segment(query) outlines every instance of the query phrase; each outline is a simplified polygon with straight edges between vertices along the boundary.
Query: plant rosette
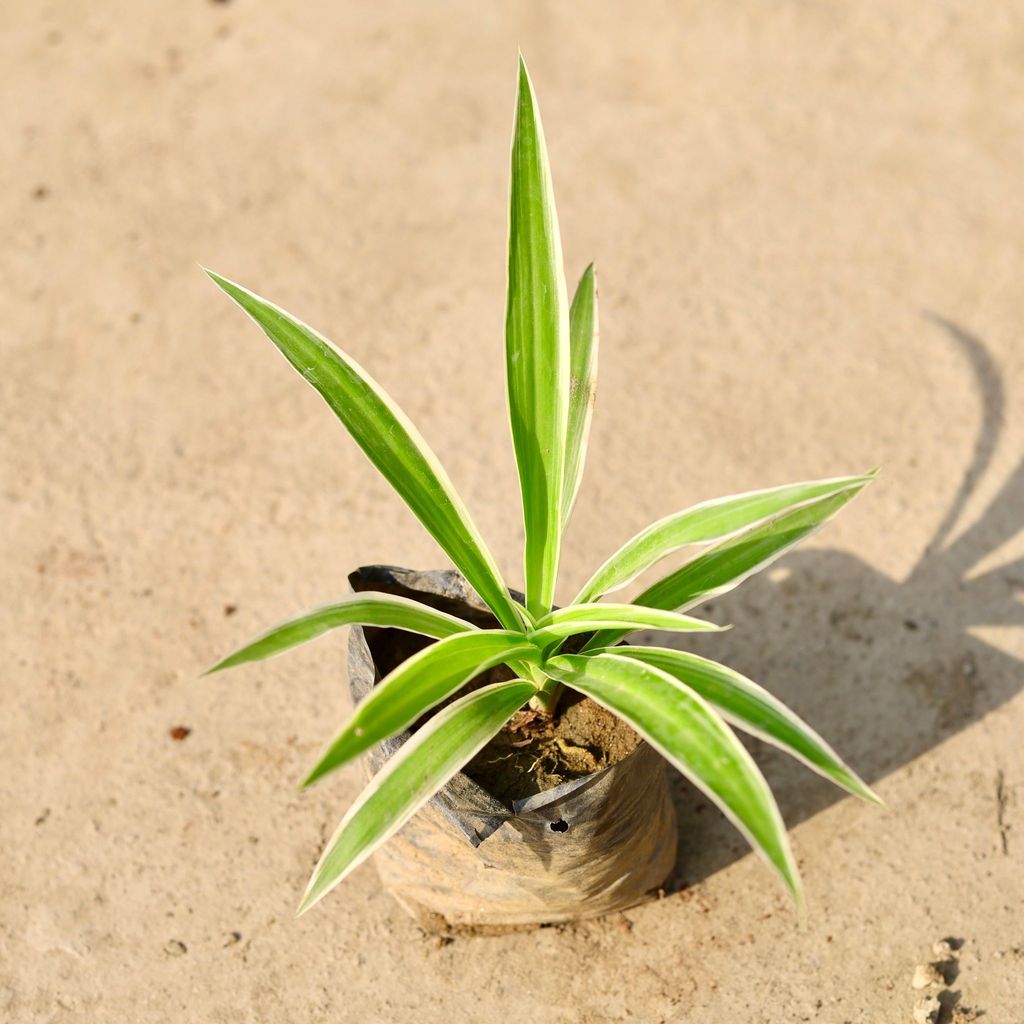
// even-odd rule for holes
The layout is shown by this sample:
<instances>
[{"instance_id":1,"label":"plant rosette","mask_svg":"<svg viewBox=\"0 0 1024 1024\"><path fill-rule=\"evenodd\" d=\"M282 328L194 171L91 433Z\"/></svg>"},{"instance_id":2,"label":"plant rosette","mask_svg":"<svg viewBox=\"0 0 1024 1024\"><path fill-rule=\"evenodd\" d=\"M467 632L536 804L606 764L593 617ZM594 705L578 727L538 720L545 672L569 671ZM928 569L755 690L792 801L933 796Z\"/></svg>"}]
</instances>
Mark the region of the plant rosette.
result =
<instances>
[{"instance_id":1,"label":"plant rosette","mask_svg":"<svg viewBox=\"0 0 1024 1024\"><path fill-rule=\"evenodd\" d=\"M569 693L557 718L547 718L528 708L520 712L374 856L382 883L425 931L445 933L459 927L547 923L599 915L633 906L655 894L675 863L677 824L662 758L629 727L586 697L573 704ZM353 591L393 593L457 612L480 627L494 626L493 616L455 570L416 572L389 566L370 566L349 575ZM352 701L358 704L391 669L430 642L405 631L354 626L349 637L348 674ZM412 737L408 730L371 748L365 762L373 775ZM460 693L512 676L506 666L497 666L470 682Z\"/></svg>"},{"instance_id":2,"label":"plant rosette","mask_svg":"<svg viewBox=\"0 0 1024 1024\"><path fill-rule=\"evenodd\" d=\"M270 657L342 626L351 626L350 680L356 707L304 779L308 786L364 754L373 776L326 844L298 909L309 910L384 843L378 866L387 885L418 919L477 924L562 920L624 908L641 900L666 877L674 861L675 821L665 786L664 763L676 768L716 804L800 902L800 882L784 824L767 782L733 730L741 730L786 751L854 795L877 802L877 797L814 730L758 684L720 663L677 648L623 644L637 630L714 633L724 628L687 613L763 569L822 526L874 478L875 472L785 485L704 502L651 524L608 557L567 606L553 604L561 543L581 480L596 383L598 336L597 288L592 264L568 303L551 179L536 98L525 65L520 61L511 161L505 350L509 418L521 489L524 527L524 595L511 591L444 469L416 428L386 393L351 357L285 311L212 271L209 276L254 319L289 362L316 390L455 565L459 573L416 574L380 568L353 573L354 592L278 625L214 666L214 671ZM627 603L608 598L654 566L687 547L698 552Z\"/></svg>"}]
</instances>

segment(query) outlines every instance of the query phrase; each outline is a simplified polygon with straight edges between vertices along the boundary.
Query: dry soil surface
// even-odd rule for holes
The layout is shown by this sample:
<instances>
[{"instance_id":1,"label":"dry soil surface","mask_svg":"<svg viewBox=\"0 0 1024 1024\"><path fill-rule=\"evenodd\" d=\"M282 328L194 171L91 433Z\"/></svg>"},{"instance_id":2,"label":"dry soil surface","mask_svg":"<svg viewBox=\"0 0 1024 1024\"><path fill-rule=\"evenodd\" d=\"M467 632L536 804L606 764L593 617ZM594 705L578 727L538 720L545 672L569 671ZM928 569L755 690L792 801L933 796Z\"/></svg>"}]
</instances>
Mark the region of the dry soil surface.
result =
<instances>
[{"instance_id":1,"label":"dry soil surface","mask_svg":"<svg viewBox=\"0 0 1024 1024\"><path fill-rule=\"evenodd\" d=\"M5 0L0 11L2 203L2 690L0 694L0 1020L7 1022L581 1022L908 1022L936 1007L943 1020L1024 1021L1024 613L1024 463L1024 5L1018 2L553 4L220 2L135 3ZM788 699L879 789L888 809L857 804L782 757L758 751L790 825L809 900L803 919L732 829L681 782L678 893L610 920L443 943L420 934L363 867L317 911L295 921L292 911L321 845L360 786L356 767L302 797L293 785L345 711L341 635L274 662L206 680L198 672L259 627L342 592L347 570L372 561L431 568L445 560L309 390L197 268L201 261L275 299L339 341L388 386L438 450L511 581L520 583L521 528L503 393L502 348L506 178L517 44L528 56L545 115L570 276L596 258L601 281L602 377L588 469L563 561L563 601L618 543L654 518L710 496L883 464L885 477L803 550L708 612L736 629L700 643ZM913 989L933 961L943 962L944 988Z\"/></svg>"}]
</instances>

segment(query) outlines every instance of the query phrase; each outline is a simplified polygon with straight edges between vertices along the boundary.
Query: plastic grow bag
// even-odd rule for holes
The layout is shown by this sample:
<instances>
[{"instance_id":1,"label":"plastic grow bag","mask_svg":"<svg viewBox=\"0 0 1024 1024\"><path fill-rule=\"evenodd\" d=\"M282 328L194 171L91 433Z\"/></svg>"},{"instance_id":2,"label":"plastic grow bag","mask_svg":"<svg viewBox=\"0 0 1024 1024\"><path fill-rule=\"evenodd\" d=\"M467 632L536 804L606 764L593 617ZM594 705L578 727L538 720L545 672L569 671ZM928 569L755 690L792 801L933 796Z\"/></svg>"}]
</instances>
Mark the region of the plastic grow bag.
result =
<instances>
[{"instance_id":1,"label":"plastic grow bag","mask_svg":"<svg viewBox=\"0 0 1024 1024\"><path fill-rule=\"evenodd\" d=\"M458 926L507 925L554 922L599 915L633 906L654 894L675 864L677 827L661 757L643 741L628 756L610 767L507 805L460 771L417 815L374 856L382 883L423 928L443 930ZM348 578L355 591L383 591L410 597L488 627L497 623L457 571L417 572L384 565L360 568ZM423 643L423 639L394 629L355 627L349 641L349 683L354 702L364 697L383 674ZM376 746L364 759L370 776L410 737L409 731Z\"/></svg>"}]
</instances>

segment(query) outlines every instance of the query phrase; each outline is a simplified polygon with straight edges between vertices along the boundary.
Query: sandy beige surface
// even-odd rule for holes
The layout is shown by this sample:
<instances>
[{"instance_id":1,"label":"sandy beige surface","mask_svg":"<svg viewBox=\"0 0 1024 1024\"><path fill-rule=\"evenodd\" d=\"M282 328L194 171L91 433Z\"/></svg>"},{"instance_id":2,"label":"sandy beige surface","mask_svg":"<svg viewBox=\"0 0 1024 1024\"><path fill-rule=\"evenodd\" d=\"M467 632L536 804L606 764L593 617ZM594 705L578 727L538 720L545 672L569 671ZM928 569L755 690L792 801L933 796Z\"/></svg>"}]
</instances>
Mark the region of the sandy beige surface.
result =
<instances>
[{"instance_id":1,"label":"sandy beige surface","mask_svg":"<svg viewBox=\"0 0 1024 1024\"><path fill-rule=\"evenodd\" d=\"M547 4L33 3L5 0L0 11L2 223L0 353L3 685L0 691L0 1022L255 1022L900 1022L912 1020L912 971L943 936L963 941L944 1016L1007 1024L1024 1021L1024 612L1024 468L1024 5L962 2L586 5ZM531 62L549 137L569 273L597 259L602 295L602 377L588 469L564 559L562 599L631 531L696 499L883 463L886 475L805 550L711 610L738 627L709 648L792 702L877 786L889 809L861 806L780 757L764 755L804 871L809 907L803 922L740 839L680 783L681 893L610 920L440 945L418 932L362 868L319 910L296 922L292 910L321 844L360 785L356 768L302 797L293 785L345 710L341 636L260 667L206 680L198 671L263 625L341 592L348 569L371 561L432 568L444 560L310 391L196 268L199 260L252 286L322 329L373 369L438 449L511 581L519 582L521 531L504 407L501 349L506 172L517 43Z\"/></svg>"}]
</instances>

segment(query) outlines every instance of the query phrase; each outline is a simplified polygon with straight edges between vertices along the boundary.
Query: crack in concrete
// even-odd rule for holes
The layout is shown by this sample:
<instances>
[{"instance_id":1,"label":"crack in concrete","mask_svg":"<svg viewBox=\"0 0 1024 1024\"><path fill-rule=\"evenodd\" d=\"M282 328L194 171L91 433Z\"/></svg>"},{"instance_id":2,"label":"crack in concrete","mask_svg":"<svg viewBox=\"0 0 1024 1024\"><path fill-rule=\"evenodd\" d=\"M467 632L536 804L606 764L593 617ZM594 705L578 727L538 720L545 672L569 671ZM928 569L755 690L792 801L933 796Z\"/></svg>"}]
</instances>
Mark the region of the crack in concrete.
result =
<instances>
[{"instance_id":1,"label":"crack in concrete","mask_svg":"<svg viewBox=\"0 0 1024 1024\"><path fill-rule=\"evenodd\" d=\"M1009 856L1008 839L1009 825L1005 819L1006 815L1007 799L1004 774L1002 770L998 770L996 774L996 821L1002 855Z\"/></svg>"}]
</instances>

